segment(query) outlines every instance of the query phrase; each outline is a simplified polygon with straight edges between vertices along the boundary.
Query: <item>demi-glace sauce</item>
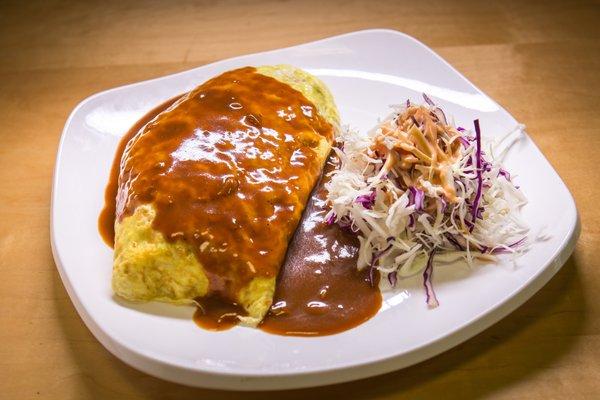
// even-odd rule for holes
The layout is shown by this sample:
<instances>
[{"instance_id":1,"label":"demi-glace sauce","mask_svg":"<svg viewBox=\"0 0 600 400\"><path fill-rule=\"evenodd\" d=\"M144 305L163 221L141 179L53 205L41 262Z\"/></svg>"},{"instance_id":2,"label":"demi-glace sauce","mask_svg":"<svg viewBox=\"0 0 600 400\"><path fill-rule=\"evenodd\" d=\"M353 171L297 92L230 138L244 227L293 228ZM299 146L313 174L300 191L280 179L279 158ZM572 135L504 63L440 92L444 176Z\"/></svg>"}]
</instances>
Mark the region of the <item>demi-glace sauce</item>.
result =
<instances>
[{"instance_id":1,"label":"demi-glace sauce","mask_svg":"<svg viewBox=\"0 0 600 400\"><path fill-rule=\"evenodd\" d=\"M236 316L244 314L243 308L235 304L236 295L253 277L275 277L284 260L286 248L300 218L310 190L318 178L321 165L314 149L321 137L332 140L333 128L301 93L272 78L256 73L254 68L248 67L228 72L212 79L189 93L170 100L148 113L123 138L116 154L105 196L105 206L99 218L99 230L107 244L114 245L114 222L132 214L139 205L151 203L157 212L152 227L161 232L167 241L183 240L190 244L209 277L209 297L198 299L199 307L194 319L202 327L215 330L226 329L236 324ZM298 231L292 241L278 280L274 306L262 325L263 330L278 334L315 335L335 333L359 324L376 313L381 303L379 291L368 284L366 273L356 273L357 240L334 226L327 226L322 221L324 214L323 190L320 186L313 194Z\"/></svg>"}]
</instances>

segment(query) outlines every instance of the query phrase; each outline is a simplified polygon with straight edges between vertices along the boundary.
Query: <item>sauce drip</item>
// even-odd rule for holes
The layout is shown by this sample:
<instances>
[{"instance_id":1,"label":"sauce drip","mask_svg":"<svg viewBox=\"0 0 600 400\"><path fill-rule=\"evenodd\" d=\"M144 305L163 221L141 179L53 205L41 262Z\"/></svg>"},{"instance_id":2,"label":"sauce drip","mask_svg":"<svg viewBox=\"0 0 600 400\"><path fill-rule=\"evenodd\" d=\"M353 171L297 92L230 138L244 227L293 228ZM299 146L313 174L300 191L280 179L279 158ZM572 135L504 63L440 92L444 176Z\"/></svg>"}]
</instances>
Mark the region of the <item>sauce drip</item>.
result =
<instances>
[{"instance_id":1,"label":"sauce drip","mask_svg":"<svg viewBox=\"0 0 600 400\"><path fill-rule=\"evenodd\" d=\"M193 318L195 323L199 326L207 330L220 331L229 329L238 324L239 320L238 317L248 315L244 309L244 308L235 303L231 303L217 297L214 296L201 299L197 299L198 307Z\"/></svg>"},{"instance_id":2,"label":"sauce drip","mask_svg":"<svg viewBox=\"0 0 600 400\"><path fill-rule=\"evenodd\" d=\"M370 285L368 268L360 272L356 269L359 245L356 236L344 231L337 225L329 225L324 221L327 213L325 182L328 180L327 173L335 168L335 159L330 157L322 179L316 187L304 213L302 220L288 249L285 263L280 272L273 304L269 313L261 325L261 329L268 332L282 335L305 336L316 336L334 334L354 327L364 322L376 314L381 305L382 299L377 284L378 277Z\"/></svg>"},{"instance_id":3,"label":"sauce drip","mask_svg":"<svg viewBox=\"0 0 600 400\"><path fill-rule=\"evenodd\" d=\"M139 131L143 127L160 113L168 108L184 95L179 95L157 106L148 112L133 125L129 130L121 139L117 148L111 168L107 185L105 189L104 200L104 206L100 214L98 221L98 227L100 235L106 244L113 248L115 237L115 228L116 200L118 189L118 183L121 161L122 156L128 143Z\"/></svg>"}]
</instances>

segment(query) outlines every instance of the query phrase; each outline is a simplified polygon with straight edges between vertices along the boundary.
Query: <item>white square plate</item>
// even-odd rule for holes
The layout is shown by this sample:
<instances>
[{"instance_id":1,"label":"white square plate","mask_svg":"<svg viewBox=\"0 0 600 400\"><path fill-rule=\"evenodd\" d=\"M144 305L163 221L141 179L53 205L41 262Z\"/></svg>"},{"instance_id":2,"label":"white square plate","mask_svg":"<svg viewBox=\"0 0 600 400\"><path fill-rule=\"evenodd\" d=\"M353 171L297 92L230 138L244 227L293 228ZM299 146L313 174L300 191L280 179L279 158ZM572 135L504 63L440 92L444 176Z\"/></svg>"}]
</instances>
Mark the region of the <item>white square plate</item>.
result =
<instances>
[{"instance_id":1,"label":"white square plate","mask_svg":"<svg viewBox=\"0 0 600 400\"><path fill-rule=\"evenodd\" d=\"M176 95L189 90L221 72L242 66L287 63L303 68L322 78L334 94L343 122L362 130L370 128L389 111L388 106L406 100L421 101L421 93L425 92L462 126L472 126L472 119L480 118L484 137L490 138L510 131L517 123L512 116L422 43L404 34L387 30L370 30L352 33L294 47L225 60L188 71L103 92L90 97L77 106L66 123L57 156L52 198L51 223L53 253L64 284L78 312L90 330L107 349L125 362L152 375L188 385L243 390L295 388L342 382L383 373L422 361L454 346L483 330L519 306L545 284L559 269L573 250L579 231L577 210L568 189L532 141L526 136L512 148L506 161L508 169L518 174L517 181L530 201L523 212L535 233L545 226L550 239L536 244L520 259L516 269L508 262L469 269L461 265L436 269L435 286L441 306L433 310L426 309L420 278L404 281L399 291L385 294L383 307L375 317L358 327L336 335L312 338L274 336L259 330L241 327L215 333L198 328L192 320L193 308L152 303L140 305L127 304L114 298L110 286L113 250L104 244L97 231L97 221L110 168L119 139L135 121L156 105Z\"/></svg>"}]
</instances>

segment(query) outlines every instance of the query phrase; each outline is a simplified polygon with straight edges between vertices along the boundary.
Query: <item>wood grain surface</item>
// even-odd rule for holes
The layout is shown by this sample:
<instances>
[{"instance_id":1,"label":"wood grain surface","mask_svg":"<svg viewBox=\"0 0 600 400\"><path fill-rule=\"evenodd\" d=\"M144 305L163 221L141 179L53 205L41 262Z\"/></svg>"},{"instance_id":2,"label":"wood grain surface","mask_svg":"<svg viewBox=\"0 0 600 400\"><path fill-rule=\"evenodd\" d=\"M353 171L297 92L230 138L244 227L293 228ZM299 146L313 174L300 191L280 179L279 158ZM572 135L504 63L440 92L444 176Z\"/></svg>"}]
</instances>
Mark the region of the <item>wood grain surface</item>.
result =
<instances>
[{"instance_id":1,"label":"wood grain surface","mask_svg":"<svg viewBox=\"0 0 600 400\"><path fill-rule=\"evenodd\" d=\"M265 399L348 398L371 399L459 399L482 398L515 399L600 399L600 197L598 163L600 156L600 5L596 2L512 1L406 1L402 2L318 1L117 1L82 2L0 2L0 325L0 399L147 399ZM582 233L574 254L559 273L534 297L504 320L458 347L419 365L375 378L321 388L271 393L232 393L189 388L156 379L128 367L103 348L82 323L62 285L51 254L49 238L49 212L52 174L59 137L67 116L79 101L98 91L195 67L228 57L287 46L355 30L379 27L396 29L412 35L434 49L529 128L528 132L567 184L576 199L582 223Z\"/></svg>"}]
</instances>

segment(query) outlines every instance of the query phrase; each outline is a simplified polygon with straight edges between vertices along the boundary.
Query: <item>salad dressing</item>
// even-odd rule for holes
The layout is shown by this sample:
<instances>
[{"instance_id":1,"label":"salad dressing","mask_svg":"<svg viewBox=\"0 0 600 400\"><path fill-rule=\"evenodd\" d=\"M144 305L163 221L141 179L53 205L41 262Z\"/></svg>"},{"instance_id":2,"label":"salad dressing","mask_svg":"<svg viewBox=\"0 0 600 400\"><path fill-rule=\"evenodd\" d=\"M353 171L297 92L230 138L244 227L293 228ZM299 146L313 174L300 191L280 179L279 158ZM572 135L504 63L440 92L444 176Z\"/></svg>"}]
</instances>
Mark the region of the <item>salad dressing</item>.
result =
<instances>
[{"instance_id":1,"label":"salad dressing","mask_svg":"<svg viewBox=\"0 0 600 400\"><path fill-rule=\"evenodd\" d=\"M451 166L459 156L460 142L455 139L446 144L439 136L443 129L446 129L457 137L460 135L451 127L446 125L442 128L439 121L435 120L431 112L425 108L412 106L395 119L391 119L380 126L371 149L379 154L387 157L383 171L388 172L395 168L406 187L416 186L423 190L423 181L426 181L442 192L445 198L452 203L456 201L456 190L452 181ZM414 169L420 173L415 177Z\"/></svg>"}]
</instances>

